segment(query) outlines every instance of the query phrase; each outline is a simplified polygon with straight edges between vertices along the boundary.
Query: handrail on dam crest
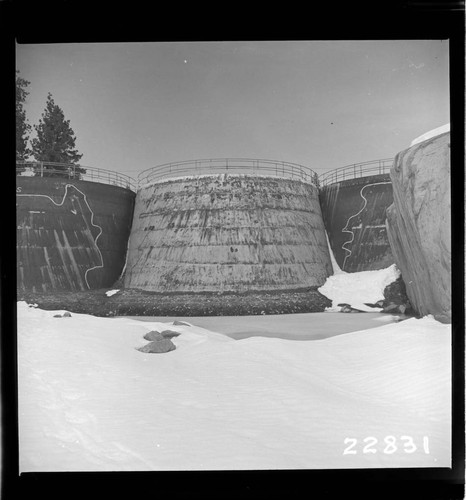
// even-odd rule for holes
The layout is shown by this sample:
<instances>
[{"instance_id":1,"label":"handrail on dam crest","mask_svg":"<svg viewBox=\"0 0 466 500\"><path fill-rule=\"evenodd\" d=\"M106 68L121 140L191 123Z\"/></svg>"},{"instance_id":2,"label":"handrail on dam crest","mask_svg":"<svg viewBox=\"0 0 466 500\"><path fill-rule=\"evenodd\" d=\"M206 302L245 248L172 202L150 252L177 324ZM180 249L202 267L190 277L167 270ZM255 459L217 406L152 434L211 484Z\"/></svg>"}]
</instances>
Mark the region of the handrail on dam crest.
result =
<instances>
[{"instance_id":1,"label":"handrail on dam crest","mask_svg":"<svg viewBox=\"0 0 466 500\"><path fill-rule=\"evenodd\" d=\"M33 161L16 161L16 176L50 177L77 180L82 180L112 185L136 191L136 182L133 178L121 173L109 170L66 163Z\"/></svg>"},{"instance_id":2,"label":"handrail on dam crest","mask_svg":"<svg viewBox=\"0 0 466 500\"><path fill-rule=\"evenodd\" d=\"M138 177L138 185L141 186L150 182L160 180L186 176L194 176L226 173L230 173L256 175L266 175L301 180L314 185L318 187L318 176L313 170L305 166L293 163L275 160L240 158L214 158L210 159L187 160L179 162L162 164L145 170L140 173Z\"/></svg>"},{"instance_id":3,"label":"handrail on dam crest","mask_svg":"<svg viewBox=\"0 0 466 500\"><path fill-rule=\"evenodd\" d=\"M388 174L393 162L393 158L375 160L344 166L324 173L319 176L310 168L299 164L275 160L240 158L211 158L167 163L146 169L139 173L137 180L124 174L109 170L65 163L33 161L16 161L16 176L53 177L94 182L114 185L135 191L140 187L150 182L178 177L206 175L225 173L274 176L284 178L301 180L317 187L323 187L340 181L373 175Z\"/></svg>"},{"instance_id":4,"label":"handrail on dam crest","mask_svg":"<svg viewBox=\"0 0 466 500\"><path fill-rule=\"evenodd\" d=\"M340 181L373 175L388 174L393 163L394 158L383 159L375 160L344 166L324 173L319 176L319 180L320 188Z\"/></svg>"}]
</instances>

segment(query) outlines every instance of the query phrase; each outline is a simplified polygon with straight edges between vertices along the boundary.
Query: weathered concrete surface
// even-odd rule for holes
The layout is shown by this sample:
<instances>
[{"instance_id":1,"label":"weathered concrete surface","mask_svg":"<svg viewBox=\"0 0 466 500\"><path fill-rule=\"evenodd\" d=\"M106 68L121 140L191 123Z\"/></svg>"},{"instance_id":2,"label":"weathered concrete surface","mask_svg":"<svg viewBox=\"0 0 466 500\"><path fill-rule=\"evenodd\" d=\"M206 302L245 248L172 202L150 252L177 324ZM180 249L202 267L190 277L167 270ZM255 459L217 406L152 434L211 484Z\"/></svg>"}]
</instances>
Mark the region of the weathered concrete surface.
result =
<instances>
[{"instance_id":1,"label":"weathered concrete surface","mask_svg":"<svg viewBox=\"0 0 466 500\"><path fill-rule=\"evenodd\" d=\"M140 189L137 194L124 283L125 287L162 292L275 290L320 286L332 271L316 187L301 181L248 175L222 175L217 175L161 181Z\"/></svg>"},{"instance_id":2,"label":"weathered concrete surface","mask_svg":"<svg viewBox=\"0 0 466 500\"><path fill-rule=\"evenodd\" d=\"M68 290L75 291L109 287L117 280L124 266L134 204L135 193L123 188L98 183L55 178L25 177L18 176L16 191L17 241L17 286L19 290L26 290L37 292Z\"/></svg>"},{"instance_id":3,"label":"weathered concrete surface","mask_svg":"<svg viewBox=\"0 0 466 500\"><path fill-rule=\"evenodd\" d=\"M388 234L395 260L402 274L406 287L407 294L413 307L420 316L432 314L441 321L451 322L451 233L450 170L450 134L446 133L415 145L399 153L396 157L390 173L393 185L394 203L387 211Z\"/></svg>"},{"instance_id":4,"label":"weathered concrete surface","mask_svg":"<svg viewBox=\"0 0 466 500\"><path fill-rule=\"evenodd\" d=\"M385 210L393 201L391 181L388 174L383 174L340 181L324 187L320 190L320 199L324 221L330 244L337 262L341 269L347 272L356 272L382 269L388 267L394 263L385 225L386 215Z\"/></svg>"}]
</instances>

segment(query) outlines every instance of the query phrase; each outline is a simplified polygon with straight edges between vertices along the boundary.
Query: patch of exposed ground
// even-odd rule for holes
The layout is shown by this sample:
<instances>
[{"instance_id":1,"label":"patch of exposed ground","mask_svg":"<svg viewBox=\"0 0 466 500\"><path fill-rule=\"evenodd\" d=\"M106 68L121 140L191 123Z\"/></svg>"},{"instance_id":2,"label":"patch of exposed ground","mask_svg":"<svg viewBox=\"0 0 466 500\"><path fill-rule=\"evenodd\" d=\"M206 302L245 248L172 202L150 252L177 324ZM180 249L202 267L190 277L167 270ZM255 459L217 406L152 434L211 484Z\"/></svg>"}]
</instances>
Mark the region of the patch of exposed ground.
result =
<instances>
[{"instance_id":1,"label":"patch of exposed ground","mask_svg":"<svg viewBox=\"0 0 466 500\"><path fill-rule=\"evenodd\" d=\"M104 289L74 292L66 291L60 292L38 293L17 291L17 299L33 304L37 304L41 309L50 310L62 309L72 312L88 314L101 317L124 316L233 316L268 314L281 314L323 312L325 308L331 306L331 301L314 288L296 290L236 293L177 293L165 294L134 289L122 289L110 297L105 294L110 289Z\"/></svg>"}]
</instances>

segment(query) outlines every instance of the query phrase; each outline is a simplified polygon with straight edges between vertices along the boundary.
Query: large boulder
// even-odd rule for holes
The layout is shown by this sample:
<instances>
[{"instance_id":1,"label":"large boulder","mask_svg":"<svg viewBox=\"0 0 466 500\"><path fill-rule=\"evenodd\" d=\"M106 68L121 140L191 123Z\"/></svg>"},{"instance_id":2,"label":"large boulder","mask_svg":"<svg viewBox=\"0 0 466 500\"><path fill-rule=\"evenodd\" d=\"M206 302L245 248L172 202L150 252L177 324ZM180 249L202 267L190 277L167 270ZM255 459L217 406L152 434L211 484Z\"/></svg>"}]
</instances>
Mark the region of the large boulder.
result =
<instances>
[{"instance_id":1,"label":"large boulder","mask_svg":"<svg viewBox=\"0 0 466 500\"><path fill-rule=\"evenodd\" d=\"M401 152L396 156L390 172L393 188L394 203L387 209L387 219L388 237L396 263L402 274L406 287L406 291L413 308L420 317L431 313L437 319L443 322L451 322L451 258L450 173L450 133L445 133L416 144Z\"/></svg>"}]
</instances>

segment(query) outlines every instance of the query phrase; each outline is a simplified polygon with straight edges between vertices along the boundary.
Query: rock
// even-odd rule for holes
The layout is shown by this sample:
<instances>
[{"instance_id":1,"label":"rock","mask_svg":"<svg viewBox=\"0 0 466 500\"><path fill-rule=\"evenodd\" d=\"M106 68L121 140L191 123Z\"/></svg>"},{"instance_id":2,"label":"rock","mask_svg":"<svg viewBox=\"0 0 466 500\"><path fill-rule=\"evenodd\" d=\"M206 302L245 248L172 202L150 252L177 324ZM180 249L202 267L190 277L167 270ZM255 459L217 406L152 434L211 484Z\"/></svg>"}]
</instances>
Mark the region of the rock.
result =
<instances>
[{"instance_id":1,"label":"rock","mask_svg":"<svg viewBox=\"0 0 466 500\"><path fill-rule=\"evenodd\" d=\"M340 303L336 305L339 307L343 307L348 306L346 307L351 307L350 304L344 303Z\"/></svg>"},{"instance_id":2,"label":"rock","mask_svg":"<svg viewBox=\"0 0 466 500\"><path fill-rule=\"evenodd\" d=\"M366 312L352 307L348 305L344 305L341 310L340 312L349 313L359 313Z\"/></svg>"},{"instance_id":3,"label":"rock","mask_svg":"<svg viewBox=\"0 0 466 500\"><path fill-rule=\"evenodd\" d=\"M387 305L390 303L399 304L409 304L409 299L406 292L406 287L402 276L400 276L394 281L386 286L383 292L385 299L383 302Z\"/></svg>"},{"instance_id":4,"label":"rock","mask_svg":"<svg viewBox=\"0 0 466 500\"><path fill-rule=\"evenodd\" d=\"M383 308L384 309L380 312L387 313L399 312L398 305L396 304L390 303L390 304Z\"/></svg>"},{"instance_id":5,"label":"rock","mask_svg":"<svg viewBox=\"0 0 466 500\"><path fill-rule=\"evenodd\" d=\"M52 317L58 318L62 318L62 315L58 314L56 315L55 315Z\"/></svg>"},{"instance_id":6,"label":"rock","mask_svg":"<svg viewBox=\"0 0 466 500\"><path fill-rule=\"evenodd\" d=\"M163 338L164 338L160 332L156 331L151 331L147 333L146 333L143 338L149 341L156 341L163 340Z\"/></svg>"},{"instance_id":7,"label":"rock","mask_svg":"<svg viewBox=\"0 0 466 500\"><path fill-rule=\"evenodd\" d=\"M173 323L174 326L192 326L188 324L178 320L175 320Z\"/></svg>"},{"instance_id":8,"label":"rock","mask_svg":"<svg viewBox=\"0 0 466 500\"><path fill-rule=\"evenodd\" d=\"M390 304L383 308L381 312L383 313L396 314L401 314L404 316L409 317L406 315L412 312L412 308L408 305L404 304L396 304L390 303Z\"/></svg>"},{"instance_id":9,"label":"rock","mask_svg":"<svg viewBox=\"0 0 466 500\"><path fill-rule=\"evenodd\" d=\"M167 339L161 339L163 340L154 341L149 343L144 346L137 349L141 352L148 353L164 353L169 352L176 349L176 347L171 340Z\"/></svg>"},{"instance_id":10,"label":"rock","mask_svg":"<svg viewBox=\"0 0 466 500\"><path fill-rule=\"evenodd\" d=\"M387 219L388 237L396 263L402 274L410 304L419 317L431 314L437 319L451 322L451 240L450 161L450 133L444 133L415 145L397 154L390 172L393 187L394 203L387 210Z\"/></svg>"},{"instance_id":11,"label":"rock","mask_svg":"<svg viewBox=\"0 0 466 500\"><path fill-rule=\"evenodd\" d=\"M69 312L65 312L63 315L63 317L71 317L71 314Z\"/></svg>"},{"instance_id":12,"label":"rock","mask_svg":"<svg viewBox=\"0 0 466 500\"><path fill-rule=\"evenodd\" d=\"M175 331L169 330L165 330L161 332L162 337L168 339L179 336L180 334L180 333Z\"/></svg>"},{"instance_id":13,"label":"rock","mask_svg":"<svg viewBox=\"0 0 466 500\"><path fill-rule=\"evenodd\" d=\"M380 300L376 302L375 305L375 306L381 308L382 306L383 308L385 304L385 300Z\"/></svg>"}]
</instances>

